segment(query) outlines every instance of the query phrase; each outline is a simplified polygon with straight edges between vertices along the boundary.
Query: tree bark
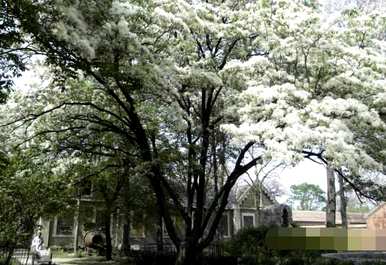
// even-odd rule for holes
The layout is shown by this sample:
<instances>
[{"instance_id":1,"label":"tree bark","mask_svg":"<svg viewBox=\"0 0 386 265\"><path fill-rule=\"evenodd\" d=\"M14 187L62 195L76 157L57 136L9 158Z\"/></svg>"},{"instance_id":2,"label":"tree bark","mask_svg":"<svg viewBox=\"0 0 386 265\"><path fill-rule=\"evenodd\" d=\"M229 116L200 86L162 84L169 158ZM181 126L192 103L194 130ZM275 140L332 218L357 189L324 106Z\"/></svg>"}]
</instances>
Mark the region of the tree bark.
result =
<instances>
[{"instance_id":1,"label":"tree bark","mask_svg":"<svg viewBox=\"0 0 386 265\"><path fill-rule=\"evenodd\" d=\"M74 243L73 248L74 254L76 257L78 253L79 235L79 225L80 207L80 195L77 199L77 205L76 212L74 216L74 226L75 224L74 231Z\"/></svg>"},{"instance_id":2,"label":"tree bark","mask_svg":"<svg viewBox=\"0 0 386 265\"><path fill-rule=\"evenodd\" d=\"M125 223L123 227L123 231L122 246L121 250L125 256L129 256L130 254L131 247L130 243L131 223L131 213L130 208L131 210L130 191L130 179L128 178L124 185L124 193L123 193L125 217ZM125 175L127 175L126 169L125 171Z\"/></svg>"},{"instance_id":3,"label":"tree bark","mask_svg":"<svg viewBox=\"0 0 386 265\"><path fill-rule=\"evenodd\" d=\"M104 218L104 224L105 236L106 244L105 255L107 261L112 260L112 241L110 228L111 226L111 212L108 210L106 210Z\"/></svg>"},{"instance_id":4,"label":"tree bark","mask_svg":"<svg viewBox=\"0 0 386 265\"><path fill-rule=\"evenodd\" d=\"M162 217L159 213L157 217L158 218L157 235L157 250L158 252L162 252L164 250L163 237L163 222Z\"/></svg>"},{"instance_id":5,"label":"tree bark","mask_svg":"<svg viewBox=\"0 0 386 265\"><path fill-rule=\"evenodd\" d=\"M216 140L216 136L217 130L216 130L212 137L212 163L213 169L214 187L214 194L216 195L218 192L218 169L217 158L218 156L216 150L217 144Z\"/></svg>"},{"instance_id":6,"label":"tree bark","mask_svg":"<svg viewBox=\"0 0 386 265\"><path fill-rule=\"evenodd\" d=\"M329 166L327 166L327 195L326 216L326 227L336 227L336 197L335 184L335 180L334 169Z\"/></svg>"},{"instance_id":7,"label":"tree bark","mask_svg":"<svg viewBox=\"0 0 386 265\"><path fill-rule=\"evenodd\" d=\"M262 186L258 179L256 181L256 186L258 186L254 188L256 188L256 203L257 221L257 226L259 226L260 225L262 220L261 215L261 206L262 202L261 198L262 194Z\"/></svg>"},{"instance_id":8,"label":"tree bark","mask_svg":"<svg viewBox=\"0 0 386 265\"><path fill-rule=\"evenodd\" d=\"M347 228L348 227L347 212L347 200L345 196L344 183L342 176L338 174L338 178L340 190L339 192L340 202L340 209L342 225L343 228Z\"/></svg>"},{"instance_id":9,"label":"tree bark","mask_svg":"<svg viewBox=\"0 0 386 265\"><path fill-rule=\"evenodd\" d=\"M125 256L129 256L130 254L130 220L126 218L126 224L124 224L123 229L122 249L122 251Z\"/></svg>"},{"instance_id":10,"label":"tree bark","mask_svg":"<svg viewBox=\"0 0 386 265\"><path fill-rule=\"evenodd\" d=\"M175 265L195 265L202 264L202 259L203 255L202 250L197 249L194 244L188 244L181 244L180 248L178 249L176 262Z\"/></svg>"},{"instance_id":11,"label":"tree bark","mask_svg":"<svg viewBox=\"0 0 386 265\"><path fill-rule=\"evenodd\" d=\"M8 265L12 264L12 257L14 252L14 248L15 249L13 245L11 245L10 245L8 250L7 248L7 255L5 261L5 263L3 264Z\"/></svg>"}]
</instances>

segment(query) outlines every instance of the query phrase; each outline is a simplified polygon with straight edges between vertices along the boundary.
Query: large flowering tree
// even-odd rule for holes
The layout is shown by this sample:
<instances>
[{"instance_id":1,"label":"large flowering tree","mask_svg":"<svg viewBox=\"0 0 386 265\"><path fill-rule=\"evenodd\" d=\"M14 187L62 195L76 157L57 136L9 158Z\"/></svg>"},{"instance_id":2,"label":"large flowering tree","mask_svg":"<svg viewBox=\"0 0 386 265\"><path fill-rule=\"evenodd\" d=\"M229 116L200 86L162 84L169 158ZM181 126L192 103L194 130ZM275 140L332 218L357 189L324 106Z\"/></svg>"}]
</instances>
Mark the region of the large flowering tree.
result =
<instances>
[{"instance_id":1,"label":"large flowering tree","mask_svg":"<svg viewBox=\"0 0 386 265\"><path fill-rule=\"evenodd\" d=\"M256 143L264 152L264 156L280 160L295 162L306 156L317 156L336 168L344 167L356 174L363 169L380 169L382 162L367 149L366 134L383 136L384 125L377 107L382 96L383 63L375 60L382 54L382 46L371 37L370 46L358 46L359 35L349 23L354 19L344 19L331 27L321 22L314 5L308 6L301 1L152 1L37 1L21 0L14 4L11 0L7 6L18 20L27 38L45 57L54 75L55 88L38 94L47 104L20 116L20 122L33 127L37 119L45 119L46 115L67 112L62 116L74 121L63 126L56 123L50 129L35 127L32 135L69 133L68 138L91 142L95 133L110 140L101 142L101 150L125 149L130 146L129 158L132 152L141 163L143 175L148 179L157 199L158 210L164 221L168 232L179 253L177 263L194 264L213 239L232 188L241 175L254 166L262 156L247 160L244 155ZM220 132L220 124L239 139L237 144L243 146L234 151L233 166L228 173L224 168L222 185L215 181L218 172L215 165L226 157L221 151L218 140L225 135ZM184 222L183 232L172 221L171 206ZM78 96L67 98L58 92L57 87ZM381 28L381 24L372 25L368 28ZM220 186L212 190L212 183Z\"/></svg>"},{"instance_id":2,"label":"large flowering tree","mask_svg":"<svg viewBox=\"0 0 386 265\"><path fill-rule=\"evenodd\" d=\"M56 75L56 81L63 85L64 90L68 89L66 82L60 82L70 78L88 79L93 93L86 99L79 92L79 99L68 102L54 102L21 117L26 125L33 124L35 120L60 110L70 112L75 118L70 128L56 128L57 133L71 129L79 135L89 138L94 130L115 134L116 139L136 146L135 152L142 161L144 174L148 179L156 195L159 212L163 219L171 239L179 252L179 263L195 263L204 249L213 239L219 222L226 205L230 191L240 175L256 164L259 157L243 163L245 153L254 143L250 142L244 146L236 157L233 168L213 197L207 193L212 175L210 164L211 139L219 122L223 119L222 110L229 99L225 96L235 94L236 88L220 72L231 58L248 57L253 51L251 44L256 37L252 24L254 20L252 14L256 4L226 2L220 3L190 3L183 1L136 2L122 1L43 2L19 1L17 5L9 4L20 22L23 29L46 57ZM178 166L171 163L164 164L162 155L176 151L184 158ZM179 231L172 221L169 200L184 223L184 231ZM179 192L180 184L175 189L172 176L183 176L183 193ZM75 111L72 106L82 106L93 111L91 115ZM76 122L83 121L88 125L78 129L72 127ZM97 100L98 95L105 98L104 105ZM242 22L249 15L251 20L246 24ZM42 135L44 130L35 134ZM54 132L46 129L45 133ZM80 91L86 88L78 87Z\"/></svg>"},{"instance_id":3,"label":"large flowering tree","mask_svg":"<svg viewBox=\"0 0 386 265\"><path fill-rule=\"evenodd\" d=\"M341 170L337 171L352 185L364 171L380 171L384 162L384 143L375 147L371 143L383 141L385 130L383 101L385 90L384 82L385 74L385 64L383 58L385 53L383 37L385 18L379 14L361 14L359 10L349 10L335 21L325 21L322 16L312 8L304 8L298 4L285 1L277 1L277 5L271 6L273 10L262 24L266 31L266 47L267 55L254 57L246 61L233 61L228 70L236 74L245 81L246 90L240 94L238 111L242 124L226 126L228 130L240 136L260 142L267 151L267 155L291 161L306 157L320 159L326 164L336 169L342 169L357 178L351 180L346 177ZM361 193L358 185L355 189Z\"/></svg>"}]
</instances>

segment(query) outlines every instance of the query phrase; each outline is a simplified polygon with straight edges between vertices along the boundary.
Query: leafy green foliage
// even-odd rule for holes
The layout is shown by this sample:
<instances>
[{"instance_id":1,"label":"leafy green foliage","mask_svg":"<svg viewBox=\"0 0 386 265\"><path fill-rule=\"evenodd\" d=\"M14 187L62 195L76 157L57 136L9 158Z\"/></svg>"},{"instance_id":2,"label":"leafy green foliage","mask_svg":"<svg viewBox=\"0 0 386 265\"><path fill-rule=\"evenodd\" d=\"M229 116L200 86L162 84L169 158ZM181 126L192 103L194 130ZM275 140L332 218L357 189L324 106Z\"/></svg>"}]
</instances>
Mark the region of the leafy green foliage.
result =
<instances>
[{"instance_id":1,"label":"leafy green foliage","mask_svg":"<svg viewBox=\"0 0 386 265\"><path fill-rule=\"evenodd\" d=\"M10 1L2 1L0 8L0 81L0 103L4 103L13 85L13 79L20 76L22 71L26 70L25 62L27 55L21 51L20 46L23 46L24 41L18 24L11 11Z\"/></svg>"},{"instance_id":2,"label":"leafy green foliage","mask_svg":"<svg viewBox=\"0 0 386 265\"><path fill-rule=\"evenodd\" d=\"M71 203L72 199L72 194L65 181L54 176L44 171L44 167L33 162L30 157L31 153L19 153L15 152L9 159L9 163L0 175L0 213L0 242L11 244L17 244L29 242L31 234L35 228L36 223L39 217L52 216L60 212L64 207L68 207Z\"/></svg>"},{"instance_id":3,"label":"leafy green foliage","mask_svg":"<svg viewBox=\"0 0 386 265\"><path fill-rule=\"evenodd\" d=\"M384 100L384 61L378 60L385 52L380 43L384 17L371 15L361 19L355 13L342 15L333 25L325 25L311 1L191 1L177 0L152 1L88 0L82 1L20 0L15 4L9 3L24 32L28 34L40 54L44 54L51 74L48 78L60 82L61 86L49 85L27 97L25 111L18 114L19 126L26 130L23 141L38 145L52 157L58 156L52 173L72 172L73 176L68 178L72 184L94 166L99 171L111 166L119 169L106 172L94 180L101 190L110 191L114 187L115 173L122 174L128 161L130 172L146 177L156 197L158 209L162 215L171 239L177 247L190 247L185 253L194 259L213 239L231 190L240 176L249 170L261 156L246 162L245 153L257 143L266 157L295 163L304 158L304 150L315 150L336 167L346 167L353 175L365 170L380 170L383 161L373 153L366 139L369 134L380 140L384 135L385 125L380 116ZM234 146L242 149L220 159L218 154L222 151L217 141L221 133L235 141ZM215 196L209 196L215 178L219 175L214 164L222 159L224 183ZM186 233L178 233L170 217L174 209L184 221ZM235 166L231 172L226 172L231 161ZM362 35L358 28L369 34Z\"/></svg>"},{"instance_id":4,"label":"leafy green foliage","mask_svg":"<svg viewBox=\"0 0 386 265\"><path fill-rule=\"evenodd\" d=\"M240 230L232 239L223 242L224 248L227 255L236 256L240 257L240 261L239 264L246 265L325 265L352 265L353 263L349 261L340 261L336 259L330 259L322 258L320 254L324 251L305 251L299 250L295 251L291 250L283 250L279 251L270 249L265 246L265 236L270 227L263 226L255 228L248 228Z\"/></svg>"},{"instance_id":5,"label":"leafy green foliage","mask_svg":"<svg viewBox=\"0 0 386 265\"><path fill-rule=\"evenodd\" d=\"M242 229L239 231L237 233L230 241L225 243L225 247L226 251L229 255L237 256L241 256L256 255L260 254L264 255L268 254L268 250L265 246L265 237L270 227L262 226L257 227L251 227Z\"/></svg>"},{"instance_id":6,"label":"leafy green foliage","mask_svg":"<svg viewBox=\"0 0 386 265\"><path fill-rule=\"evenodd\" d=\"M325 192L318 186L313 184L305 183L297 185L292 185L290 188L290 196L288 200L289 204L293 206L296 205L298 210L309 210L307 211L321 210L325 205L326 200L325 196Z\"/></svg>"}]
</instances>

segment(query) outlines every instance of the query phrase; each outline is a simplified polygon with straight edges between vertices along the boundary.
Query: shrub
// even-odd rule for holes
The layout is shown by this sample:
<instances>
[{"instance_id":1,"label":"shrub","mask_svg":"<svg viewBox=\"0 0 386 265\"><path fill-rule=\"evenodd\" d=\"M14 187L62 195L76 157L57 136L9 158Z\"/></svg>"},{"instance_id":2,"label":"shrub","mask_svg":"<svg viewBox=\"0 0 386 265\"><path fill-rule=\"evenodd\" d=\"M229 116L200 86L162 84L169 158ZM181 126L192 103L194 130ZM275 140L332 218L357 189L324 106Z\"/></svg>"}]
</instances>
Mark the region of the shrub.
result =
<instances>
[{"instance_id":1,"label":"shrub","mask_svg":"<svg viewBox=\"0 0 386 265\"><path fill-rule=\"evenodd\" d=\"M265 237L270 227L264 226L245 228L241 230L229 241L225 243L224 248L226 253L232 256L251 256L256 255L261 252L267 252L268 250L265 245Z\"/></svg>"},{"instance_id":2,"label":"shrub","mask_svg":"<svg viewBox=\"0 0 386 265\"><path fill-rule=\"evenodd\" d=\"M345 261L334 259L321 258L321 254L327 251L319 250L273 250L268 248L265 244L265 238L268 231L271 227L263 226L255 228L248 228L240 230L232 239L224 243L224 250L226 254L240 257L238 264L243 265L353 265L354 263L350 261Z\"/></svg>"},{"instance_id":3,"label":"shrub","mask_svg":"<svg viewBox=\"0 0 386 265\"><path fill-rule=\"evenodd\" d=\"M363 265L386 265L386 261L379 260L377 261L366 261L359 264Z\"/></svg>"}]
</instances>

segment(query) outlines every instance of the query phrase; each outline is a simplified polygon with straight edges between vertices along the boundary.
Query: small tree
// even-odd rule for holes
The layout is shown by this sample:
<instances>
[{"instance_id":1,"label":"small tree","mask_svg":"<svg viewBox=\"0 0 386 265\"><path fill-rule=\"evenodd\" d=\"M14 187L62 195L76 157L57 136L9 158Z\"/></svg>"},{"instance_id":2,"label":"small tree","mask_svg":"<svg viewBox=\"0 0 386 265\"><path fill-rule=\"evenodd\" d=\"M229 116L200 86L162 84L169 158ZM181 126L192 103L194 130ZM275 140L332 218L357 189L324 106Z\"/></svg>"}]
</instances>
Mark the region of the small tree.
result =
<instances>
[{"instance_id":1,"label":"small tree","mask_svg":"<svg viewBox=\"0 0 386 265\"><path fill-rule=\"evenodd\" d=\"M8 247L8 258L5 263L10 262L10 258L16 246L21 244L25 246L30 244L30 240L39 218L53 216L74 203L72 199L72 190L63 179L59 179L55 176L43 166L33 161L33 153L29 150L24 150L23 153L15 151L9 156L7 165L0 174L0 244Z\"/></svg>"},{"instance_id":2,"label":"small tree","mask_svg":"<svg viewBox=\"0 0 386 265\"><path fill-rule=\"evenodd\" d=\"M291 185L290 190L291 194L288 200L289 205L297 206L297 209L302 210L309 210L307 211L319 210L325 207L326 200L325 197L325 193L319 186L312 184L307 183L303 183L298 185Z\"/></svg>"}]
</instances>

